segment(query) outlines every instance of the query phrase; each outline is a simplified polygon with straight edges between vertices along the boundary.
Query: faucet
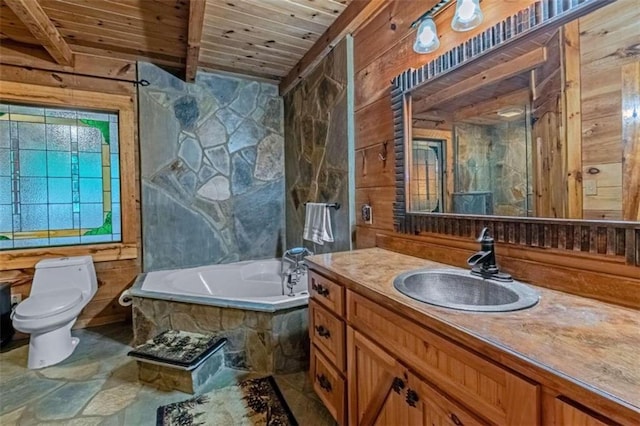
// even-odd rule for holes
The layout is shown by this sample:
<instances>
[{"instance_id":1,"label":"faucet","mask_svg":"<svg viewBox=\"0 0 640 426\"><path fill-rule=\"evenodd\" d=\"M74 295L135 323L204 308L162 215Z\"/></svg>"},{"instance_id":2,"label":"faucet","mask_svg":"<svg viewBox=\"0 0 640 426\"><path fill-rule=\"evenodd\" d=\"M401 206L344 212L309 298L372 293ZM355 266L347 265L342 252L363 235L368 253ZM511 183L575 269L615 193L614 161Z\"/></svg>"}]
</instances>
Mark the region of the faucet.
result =
<instances>
[{"instance_id":1,"label":"faucet","mask_svg":"<svg viewBox=\"0 0 640 426\"><path fill-rule=\"evenodd\" d=\"M494 240L489 234L489 229L485 227L482 230L477 240L481 245L481 250L469 257L467 261L468 265L472 266L471 274L479 276L483 278L491 279L508 282L512 281L512 277L504 272L500 272L496 263L495 254Z\"/></svg>"},{"instance_id":2,"label":"faucet","mask_svg":"<svg viewBox=\"0 0 640 426\"><path fill-rule=\"evenodd\" d=\"M283 294L285 294L284 286L286 285L289 290L288 296L294 296L293 287L299 283L302 276L308 269L307 265L304 261L304 256L313 255L311 251L303 247L297 247L288 250L284 253L281 262L281 267ZM285 266L285 261L289 262L289 268L285 271L284 264Z\"/></svg>"}]
</instances>

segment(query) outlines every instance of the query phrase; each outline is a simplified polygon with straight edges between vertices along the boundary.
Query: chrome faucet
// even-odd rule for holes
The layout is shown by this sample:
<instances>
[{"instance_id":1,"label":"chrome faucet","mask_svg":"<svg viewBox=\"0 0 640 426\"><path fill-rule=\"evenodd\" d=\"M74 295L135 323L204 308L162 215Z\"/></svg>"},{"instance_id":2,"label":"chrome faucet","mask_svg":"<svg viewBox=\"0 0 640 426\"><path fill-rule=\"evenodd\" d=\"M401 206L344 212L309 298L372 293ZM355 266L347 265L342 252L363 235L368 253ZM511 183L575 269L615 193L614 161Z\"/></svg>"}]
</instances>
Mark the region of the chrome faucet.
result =
<instances>
[{"instance_id":1,"label":"chrome faucet","mask_svg":"<svg viewBox=\"0 0 640 426\"><path fill-rule=\"evenodd\" d=\"M285 289L284 291L285 283L289 291L288 296L294 296L293 287L299 283L304 273L308 270L308 266L304 261L304 256L313 255L311 251L303 247L297 247L287 250L283 255L281 265L281 271L283 287L283 296L285 293ZM289 267L285 272L285 261L289 262Z\"/></svg>"},{"instance_id":2,"label":"chrome faucet","mask_svg":"<svg viewBox=\"0 0 640 426\"><path fill-rule=\"evenodd\" d=\"M489 229L485 227L482 230L477 240L481 245L481 250L470 257L467 260L468 265L472 266L471 274L485 278L508 282L512 281L512 277L508 274L499 271L497 264L496 265L494 240L489 234Z\"/></svg>"}]
</instances>

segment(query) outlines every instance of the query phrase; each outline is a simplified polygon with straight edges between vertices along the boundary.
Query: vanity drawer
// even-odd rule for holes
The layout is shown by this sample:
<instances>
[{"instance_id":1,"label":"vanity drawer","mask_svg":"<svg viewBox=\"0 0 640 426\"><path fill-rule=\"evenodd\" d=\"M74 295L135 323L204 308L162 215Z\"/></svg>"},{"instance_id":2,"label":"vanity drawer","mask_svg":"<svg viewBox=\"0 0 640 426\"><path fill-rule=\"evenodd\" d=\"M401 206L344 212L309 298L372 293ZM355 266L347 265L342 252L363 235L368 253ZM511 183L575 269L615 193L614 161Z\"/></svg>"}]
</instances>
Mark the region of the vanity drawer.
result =
<instances>
[{"instance_id":1,"label":"vanity drawer","mask_svg":"<svg viewBox=\"0 0 640 426\"><path fill-rule=\"evenodd\" d=\"M345 381L337 371L317 349L314 345L311 345L310 376L315 391L327 409L337 422L341 425L345 424L346 388Z\"/></svg>"},{"instance_id":2,"label":"vanity drawer","mask_svg":"<svg viewBox=\"0 0 640 426\"><path fill-rule=\"evenodd\" d=\"M309 271L309 291L312 298L325 307L339 316L344 315L344 289L341 285L337 284L313 271Z\"/></svg>"},{"instance_id":3,"label":"vanity drawer","mask_svg":"<svg viewBox=\"0 0 640 426\"><path fill-rule=\"evenodd\" d=\"M539 386L530 382L492 362L487 360L395 313L351 291L347 291L347 319L350 325L367 335L419 374L434 384L445 393L450 395L493 423L498 425L539 424Z\"/></svg>"},{"instance_id":4,"label":"vanity drawer","mask_svg":"<svg viewBox=\"0 0 640 426\"><path fill-rule=\"evenodd\" d=\"M345 372L345 327L344 322L322 307L313 300L309 300L310 330L311 340L313 344L320 348L329 361L333 363L341 372Z\"/></svg>"}]
</instances>

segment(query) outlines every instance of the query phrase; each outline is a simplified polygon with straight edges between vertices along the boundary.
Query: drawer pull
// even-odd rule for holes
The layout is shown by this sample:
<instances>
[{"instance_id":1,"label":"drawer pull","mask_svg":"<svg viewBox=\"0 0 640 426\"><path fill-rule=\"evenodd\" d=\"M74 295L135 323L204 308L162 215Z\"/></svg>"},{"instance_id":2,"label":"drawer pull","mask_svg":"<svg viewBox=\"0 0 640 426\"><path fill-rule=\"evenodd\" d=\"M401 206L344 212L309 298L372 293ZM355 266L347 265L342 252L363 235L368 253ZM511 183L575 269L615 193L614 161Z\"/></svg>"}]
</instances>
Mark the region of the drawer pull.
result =
<instances>
[{"instance_id":1,"label":"drawer pull","mask_svg":"<svg viewBox=\"0 0 640 426\"><path fill-rule=\"evenodd\" d=\"M324 374L319 374L321 375L316 375L316 378L319 384L322 389L328 392L332 392L332 387L330 382Z\"/></svg>"},{"instance_id":2,"label":"drawer pull","mask_svg":"<svg viewBox=\"0 0 640 426\"><path fill-rule=\"evenodd\" d=\"M319 295L326 297L330 296L329 295L329 289L326 288L320 284L317 284L313 283L312 286L312 290L316 291Z\"/></svg>"},{"instance_id":3,"label":"drawer pull","mask_svg":"<svg viewBox=\"0 0 640 426\"><path fill-rule=\"evenodd\" d=\"M401 379L397 377L395 378L394 379L392 385L392 390L399 394L400 394L401 390L404 389L405 385L404 381Z\"/></svg>"},{"instance_id":4,"label":"drawer pull","mask_svg":"<svg viewBox=\"0 0 640 426\"><path fill-rule=\"evenodd\" d=\"M453 423L457 426L463 426L463 424L461 420L453 413L452 414L451 412L450 417Z\"/></svg>"},{"instance_id":5,"label":"drawer pull","mask_svg":"<svg viewBox=\"0 0 640 426\"><path fill-rule=\"evenodd\" d=\"M327 338L327 339L330 338L331 333L330 332L327 328L322 325L319 325L315 327L316 331L320 337Z\"/></svg>"},{"instance_id":6,"label":"drawer pull","mask_svg":"<svg viewBox=\"0 0 640 426\"><path fill-rule=\"evenodd\" d=\"M406 399L406 403L410 406L412 407L416 407L416 403L419 401L419 397L416 391L413 390L409 388L407 391Z\"/></svg>"}]
</instances>

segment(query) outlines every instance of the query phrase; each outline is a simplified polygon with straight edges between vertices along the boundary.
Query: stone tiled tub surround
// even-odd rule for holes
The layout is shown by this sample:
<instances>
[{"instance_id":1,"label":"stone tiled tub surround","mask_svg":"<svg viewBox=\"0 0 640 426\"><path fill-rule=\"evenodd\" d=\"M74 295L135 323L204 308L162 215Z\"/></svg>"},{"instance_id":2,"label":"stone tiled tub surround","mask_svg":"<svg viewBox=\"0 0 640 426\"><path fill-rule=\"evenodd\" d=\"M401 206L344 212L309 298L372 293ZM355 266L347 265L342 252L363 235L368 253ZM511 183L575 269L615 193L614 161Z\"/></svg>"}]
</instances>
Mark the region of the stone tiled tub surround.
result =
<instances>
[{"instance_id":1,"label":"stone tiled tub surround","mask_svg":"<svg viewBox=\"0 0 640 426\"><path fill-rule=\"evenodd\" d=\"M180 268L248 260L279 257L284 246L284 158L283 101L278 95L277 85L223 74L198 72L196 82L187 84L157 66L141 62L138 66L138 76L149 81L150 85L139 89L139 114L141 181L141 204L144 271Z\"/></svg>"},{"instance_id":2,"label":"stone tiled tub surround","mask_svg":"<svg viewBox=\"0 0 640 426\"><path fill-rule=\"evenodd\" d=\"M224 349L225 365L229 367L263 373L278 373L302 371L309 366L308 310L307 306L272 312L253 311L228 307L221 307L195 303L189 303L133 296L133 308L134 345L140 344L165 330L172 329L201 333L214 332L221 337L226 337L228 342Z\"/></svg>"}]
</instances>

